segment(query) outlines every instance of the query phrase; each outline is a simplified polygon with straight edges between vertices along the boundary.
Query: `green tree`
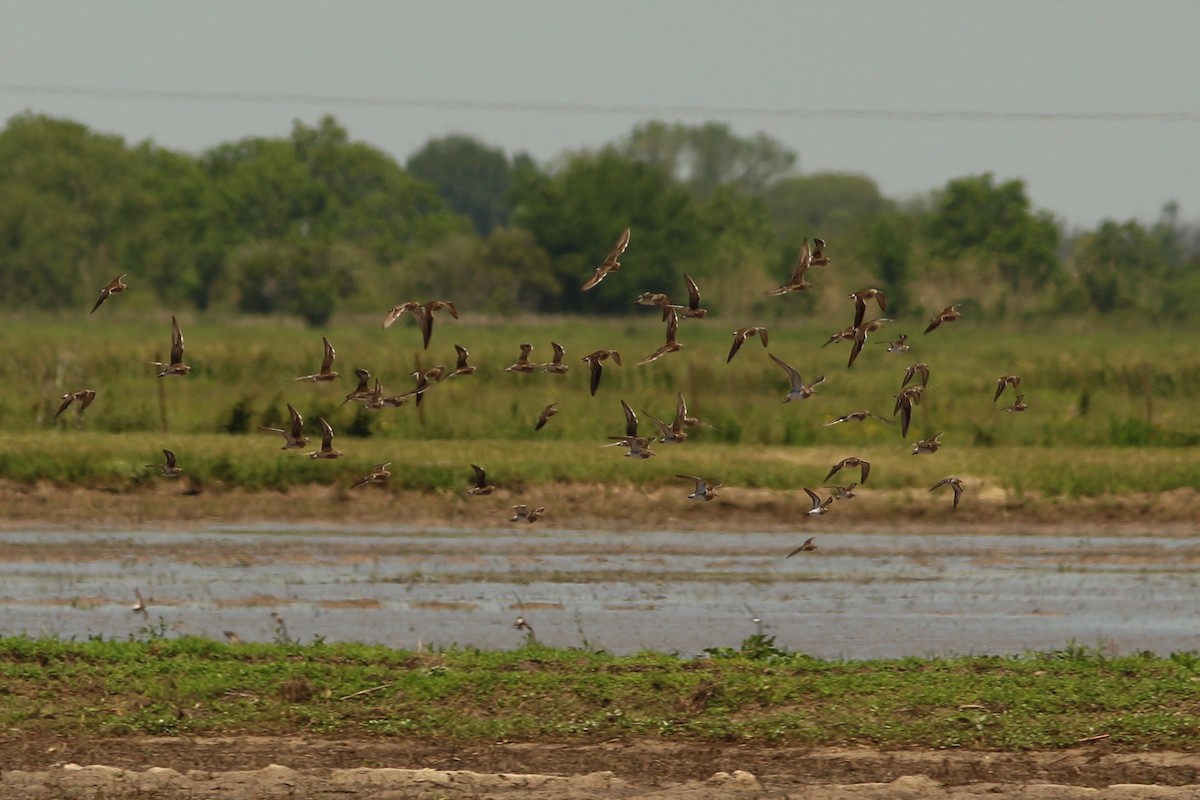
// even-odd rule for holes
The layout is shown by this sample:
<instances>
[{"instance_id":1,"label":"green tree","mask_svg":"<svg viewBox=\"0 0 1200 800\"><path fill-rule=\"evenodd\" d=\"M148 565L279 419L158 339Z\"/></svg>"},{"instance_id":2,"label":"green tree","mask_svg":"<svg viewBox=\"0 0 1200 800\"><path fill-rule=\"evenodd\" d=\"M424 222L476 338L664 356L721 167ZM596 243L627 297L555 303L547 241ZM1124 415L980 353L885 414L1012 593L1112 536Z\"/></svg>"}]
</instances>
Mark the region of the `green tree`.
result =
<instances>
[{"instance_id":1,"label":"green tree","mask_svg":"<svg viewBox=\"0 0 1200 800\"><path fill-rule=\"evenodd\" d=\"M861 175L828 172L809 175L784 178L775 182L766 190L765 197L776 232L782 240L798 245L802 238L815 236L832 237L883 212L889 206L873 181Z\"/></svg>"},{"instance_id":2,"label":"green tree","mask_svg":"<svg viewBox=\"0 0 1200 800\"><path fill-rule=\"evenodd\" d=\"M549 307L587 312L628 312L633 298L642 291L682 292L681 273L699 260L709 240L689 191L675 183L664 168L633 159L610 147L598 152L577 154L568 159L562 169L547 177L527 176L521 181L513 221L534 235L538 244L549 254L554 274L563 289ZM626 226L632 230L630 243L621 263L628 266L612 273L592 291L582 292L578 289L602 261Z\"/></svg>"},{"instance_id":3,"label":"green tree","mask_svg":"<svg viewBox=\"0 0 1200 800\"><path fill-rule=\"evenodd\" d=\"M1048 212L1033 212L1023 181L1016 179L996 185L992 174L952 179L938 195L926 226L932 254L948 260L957 260L970 256L994 259L1010 287L1018 289L1057 283L1062 279L1062 267L1058 258L1059 228Z\"/></svg>"},{"instance_id":4,"label":"green tree","mask_svg":"<svg viewBox=\"0 0 1200 800\"><path fill-rule=\"evenodd\" d=\"M722 186L732 186L751 193L760 193L773 181L787 175L796 166L797 156L777 141L762 133L747 137L738 137L726 123L708 122L698 126L651 121L637 125L619 149L624 155L661 168L703 198Z\"/></svg>"},{"instance_id":5,"label":"green tree","mask_svg":"<svg viewBox=\"0 0 1200 800\"><path fill-rule=\"evenodd\" d=\"M501 149L487 146L473 137L456 134L437 139L432 139L407 159L406 168L412 175L433 185L450 208L471 218L477 235L487 236L496 228L506 224L509 216L508 200L513 180L513 167Z\"/></svg>"}]
</instances>

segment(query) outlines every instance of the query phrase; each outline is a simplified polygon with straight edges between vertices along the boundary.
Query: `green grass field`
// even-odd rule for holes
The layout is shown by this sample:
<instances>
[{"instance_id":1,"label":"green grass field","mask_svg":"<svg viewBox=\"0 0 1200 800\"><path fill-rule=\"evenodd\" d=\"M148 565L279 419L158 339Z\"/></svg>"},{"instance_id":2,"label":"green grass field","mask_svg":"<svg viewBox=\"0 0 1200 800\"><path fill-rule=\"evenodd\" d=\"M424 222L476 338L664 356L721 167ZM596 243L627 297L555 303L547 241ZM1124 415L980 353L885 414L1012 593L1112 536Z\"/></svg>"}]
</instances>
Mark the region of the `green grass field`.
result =
<instances>
[{"instance_id":1,"label":"green grass field","mask_svg":"<svg viewBox=\"0 0 1200 800\"><path fill-rule=\"evenodd\" d=\"M465 742L540 739L594 741L624 734L678 739L811 745L862 744L883 747L965 748L1007 750L1066 747L1086 737L1102 735L1116 748L1195 750L1200 744L1200 719L1194 702L1200 659L1195 654L1110 656L1083 647L1009 657L990 656L853 662L824 661L778 650L770 638L752 637L737 651L714 651L699 660L651 653L620 657L598 651L549 649L532 642L509 652L453 651L419 654L373 646L278 643L233 645L192 638L163 639L150 629L142 640L69 642L24 637L0 639L1 724L11 732L74 738L121 735L237 735L418 736Z\"/></svg>"},{"instance_id":2,"label":"green grass field","mask_svg":"<svg viewBox=\"0 0 1200 800\"><path fill-rule=\"evenodd\" d=\"M378 461L393 461L394 484L408 488L461 488L473 461L509 481L659 479L681 471L717 475L728 484L788 488L821 479L796 465L824 466L853 453L880 465L871 484L886 487L919 486L948 474L972 475L1010 490L1068 496L1200 486L1200 468L1190 454L1200 435L1200 357L1187 330L1133 329L1065 320L1048 329L960 320L923 337L924 320L896 323L875 336L852 369L845 366L850 344L821 345L844 322L784 322L771 327L770 351L796 367L807 379L827 375L815 398L783 405L788 380L754 338L726 365L732 328L754 321L713 318L682 322L679 337L686 349L643 367L634 363L661 345L663 327L654 309L621 320L553 319L486 321L438 317L429 351L420 349L420 333L407 318L385 332L376 318L347 320L317 332L280 319L182 317L191 376L158 380L146 361L163 359L169 348L169 314L138 322L118 313L78 318L18 317L0 331L0 477L21 482L42 480L119 487L150 479L163 447L174 449L193 480L263 487L339 480ZM682 448L658 445L659 457L637 465L600 446L624 429L620 398L640 413L643 432L653 429L647 414L670 420L680 390L693 413L714 427L695 429ZM412 389L412 368L454 364L454 342L469 347L476 374L442 382L429 391L422 405L368 412L356 403L339 407L359 366L373 371L389 395ZM281 453L282 437L257 431L259 425L283 425L288 401L306 415L308 435L317 439L316 416L328 418L348 459L334 465L311 462L296 451ZM823 423L848 412L867 408L889 419L905 368L916 361L928 363L933 376L906 440L896 425L873 420L827 427ZM523 341L533 343L532 361L549 361L551 339L565 345L568 375L505 373ZM317 371L324 334L336 345L341 379L331 384L298 383L291 379ZM621 351L624 367L607 361L598 393L590 397L584 354L602 347ZM1005 414L1012 392L993 402L996 378L1019 373L1029 411ZM97 400L82 417L71 408L53 422L62 393L85 387L97 390ZM944 448L933 458L909 459L912 441L941 430ZM875 343L902 332L910 333L911 352L893 355ZM532 430L539 411L553 401L560 411L542 431Z\"/></svg>"}]
</instances>

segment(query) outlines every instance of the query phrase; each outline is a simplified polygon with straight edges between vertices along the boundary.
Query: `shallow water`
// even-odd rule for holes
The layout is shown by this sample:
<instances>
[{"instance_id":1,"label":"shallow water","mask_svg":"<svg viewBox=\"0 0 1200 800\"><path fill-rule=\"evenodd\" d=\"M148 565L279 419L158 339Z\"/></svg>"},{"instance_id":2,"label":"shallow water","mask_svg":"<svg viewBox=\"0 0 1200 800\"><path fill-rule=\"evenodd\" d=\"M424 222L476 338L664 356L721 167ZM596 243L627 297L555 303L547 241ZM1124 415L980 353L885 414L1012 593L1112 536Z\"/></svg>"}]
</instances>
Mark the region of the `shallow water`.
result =
<instances>
[{"instance_id":1,"label":"shallow water","mask_svg":"<svg viewBox=\"0 0 1200 800\"><path fill-rule=\"evenodd\" d=\"M0 626L5 634L124 637L144 635L147 627L220 639L228 629L247 641L269 641L284 635L272 613L282 618L288 635L299 640L361 641L406 648L449 646L512 647L524 640L512 623L521 614L546 645L602 648L619 653L648 649L694 655L709 647L733 647L760 630L781 646L829 659L1006 653L1059 648L1071 642L1123 652L1150 650L1161 654L1200 649L1195 618L1200 543L1177 537L842 533L829 529L817 535L818 551L783 558L801 538L782 533L564 531L538 524L499 530L346 528L287 526L254 529L213 527L189 531L0 532ZM149 603L148 618L131 611L136 586Z\"/></svg>"}]
</instances>

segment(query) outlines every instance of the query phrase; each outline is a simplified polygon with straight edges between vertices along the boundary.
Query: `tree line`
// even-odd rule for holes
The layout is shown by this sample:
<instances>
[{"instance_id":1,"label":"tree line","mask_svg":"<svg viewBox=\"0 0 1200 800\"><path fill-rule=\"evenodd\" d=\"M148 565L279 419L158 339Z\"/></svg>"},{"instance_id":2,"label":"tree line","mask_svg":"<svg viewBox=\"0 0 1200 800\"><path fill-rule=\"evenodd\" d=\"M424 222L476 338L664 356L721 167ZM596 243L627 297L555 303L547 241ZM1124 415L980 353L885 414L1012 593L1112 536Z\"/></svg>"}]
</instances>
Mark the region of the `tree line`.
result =
<instances>
[{"instance_id":1,"label":"tree line","mask_svg":"<svg viewBox=\"0 0 1200 800\"><path fill-rule=\"evenodd\" d=\"M626 313L639 291L684 294L682 272L692 274L718 309L772 317L784 307L764 293L787 278L804 237L828 240L838 276L787 304L810 310L825 294L879 284L898 314L961 301L983 316L1140 312L1177 320L1194 315L1200 295L1200 228L1180 221L1178 208L1168 201L1156 223L1104 221L1093 230L1069 231L1048 212L1033 208L1022 181L982 174L957 178L923 196L901 200L884 197L870 177L843 173L801 173L798 155L764 134L740 138L721 122L689 125L649 121L604 148L563 153L547 165L460 134L430 140L403 165L376 147L357 141L331 116L312 126L296 121L289 137L249 137L192 155L95 132L76 122L27 113L10 118L0 135L0 292L8 309L88 308L98 288L121 271L150 292L139 302L253 313L286 313L319 325L337 311L380 311L403 299L444 297L487 312ZM590 293L578 290L626 226L634 230L625 265Z\"/></svg>"}]
</instances>

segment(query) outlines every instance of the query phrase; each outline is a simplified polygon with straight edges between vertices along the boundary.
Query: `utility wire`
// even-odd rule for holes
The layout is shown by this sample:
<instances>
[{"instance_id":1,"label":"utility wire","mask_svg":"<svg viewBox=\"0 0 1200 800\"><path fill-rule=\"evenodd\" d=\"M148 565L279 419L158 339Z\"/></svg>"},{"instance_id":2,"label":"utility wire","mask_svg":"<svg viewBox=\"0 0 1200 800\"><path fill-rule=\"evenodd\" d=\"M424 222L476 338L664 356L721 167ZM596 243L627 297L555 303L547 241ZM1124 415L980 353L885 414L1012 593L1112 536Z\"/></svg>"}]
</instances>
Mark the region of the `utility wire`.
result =
<instances>
[{"instance_id":1,"label":"utility wire","mask_svg":"<svg viewBox=\"0 0 1200 800\"><path fill-rule=\"evenodd\" d=\"M557 102L520 102L418 97L357 96L227 91L162 90L0 83L0 94L29 94L151 101L291 105L309 105L332 107L456 110L572 115L629 115L653 117L724 117L731 116L764 118L927 121L1027 121L1050 122L1075 121L1104 122L1200 122L1200 111L1094 111L1072 112L962 110L954 111L931 111L888 109L711 106L707 105L646 105Z\"/></svg>"}]
</instances>

